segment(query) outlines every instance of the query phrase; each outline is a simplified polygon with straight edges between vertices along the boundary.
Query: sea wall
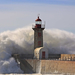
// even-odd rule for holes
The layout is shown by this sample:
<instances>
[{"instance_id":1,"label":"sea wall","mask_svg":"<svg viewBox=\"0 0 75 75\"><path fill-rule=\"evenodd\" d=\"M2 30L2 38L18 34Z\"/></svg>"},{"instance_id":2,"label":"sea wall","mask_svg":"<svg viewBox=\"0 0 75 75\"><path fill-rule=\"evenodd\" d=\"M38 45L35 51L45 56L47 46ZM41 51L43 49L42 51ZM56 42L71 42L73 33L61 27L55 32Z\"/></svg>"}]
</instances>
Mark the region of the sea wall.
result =
<instances>
[{"instance_id":1,"label":"sea wall","mask_svg":"<svg viewBox=\"0 0 75 75\"><path fill-rule=\"evenodd\" d=\"M68 75L72 74L70 75L75 74L75 61L66 61L52 60L38 60L34 59L36 60L29 59L25 59L24 61L24 65L22 66L23 65L20 66L22 70L23 69L25 72L26 73L30 73L31 70L32 73L36 73L47 74L63 74L61 73L66 74L70 74ZM22 62L21 64L23 64Z\"/></svg>"},{"instance_id":2,"label":"sea wall","mask_svg":"<svg viewBox=\"0 0 75 75\"><path fill-rule=\"evenodd\" d=\"M49 60L41 60L41 73L44 74L57 73L73 73L74 75L75 71L75 61L63 61Z\"/></svg>"},{"instance_id":3,"label":"sea wall","mask_svg":"<svg viewBox=\"0 0 75 75\"><path fill-rule=\"evenodd\" d=\"M20 63L20 67L24 72L24 73L28 74L26 73L31 73L29 74L34 73L48 74L63 74L61 73L67 74L68 73L70 75L71 73L71 75L75 74L75 61L71 60L72 61L67 60L63 61L64 60L59 61L61 60L44 60L30 59L24 59L23 57L23 59L18 56L19 55L15 55L14 57L17 62L17 58ZM70 57L70 55L68 56L67 54L66 57ZM63 59L65 56L62 55ZM71 56L74 57L75 57L75 56Z\"/></svg>"},{"instance_id":4,"label":"sea wall","mask_svg":"<svg viewBox=\"0 0 75 75\"><path fill-rule=\"evenodd\" d=\"M40 73L41 69L41 60L37 60L35 59L31 60L33 59L21 59L23 60L19 60L21 61L20 66L20 67L24 72L24 73L28 74L27 73L31 74L30 73L32 74L33 73Z\"/></svg>"}]
</instances>

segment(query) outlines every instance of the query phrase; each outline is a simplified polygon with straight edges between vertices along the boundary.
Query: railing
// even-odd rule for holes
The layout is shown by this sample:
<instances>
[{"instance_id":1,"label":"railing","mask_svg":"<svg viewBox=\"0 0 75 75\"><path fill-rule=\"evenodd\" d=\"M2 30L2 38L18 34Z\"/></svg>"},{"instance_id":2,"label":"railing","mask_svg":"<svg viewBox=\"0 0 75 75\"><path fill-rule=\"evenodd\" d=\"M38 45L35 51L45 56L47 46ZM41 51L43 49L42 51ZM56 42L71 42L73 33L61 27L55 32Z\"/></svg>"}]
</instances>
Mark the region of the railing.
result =
<instances>
[{"instance_id":1,"label":"railing","mask_svg":"<svg viewBox=\"0 0 75 75\"><path fill-rule=\"evenodd\" d=\"M19 57L22 58L33 59L33 54L20 54Z\"/></svg>"},{"instance_id":2,"label":"railing","mask_svg":"<svg viewBox=\"0 0 75 75\"><path fill-rule=\"evenodd\" d=\"M40 28L45 28L45 27L44 23L43 26L42 24ZM36 25L32 25L32 28L36 28Z\"/></svg>"},{"instance_id":3,"label":"railing","mask_svg":"<svg viewBox=\"0 0 75 75\"><path fill-rule=\"evenodd\" d=\"M39 60L52 60L65 61L75 61L75 57L73 58L68 58L64 59L66 58L62 58L61 59L60 54L55 54L55 56L53 55L50 57L49 55L48 58L42 59L42 58ZM16 62L18 58L23 59L38 59L33 57L35 56L32 54L14 54L12 55L16 60Z\"/></svg>"}]
</instances>

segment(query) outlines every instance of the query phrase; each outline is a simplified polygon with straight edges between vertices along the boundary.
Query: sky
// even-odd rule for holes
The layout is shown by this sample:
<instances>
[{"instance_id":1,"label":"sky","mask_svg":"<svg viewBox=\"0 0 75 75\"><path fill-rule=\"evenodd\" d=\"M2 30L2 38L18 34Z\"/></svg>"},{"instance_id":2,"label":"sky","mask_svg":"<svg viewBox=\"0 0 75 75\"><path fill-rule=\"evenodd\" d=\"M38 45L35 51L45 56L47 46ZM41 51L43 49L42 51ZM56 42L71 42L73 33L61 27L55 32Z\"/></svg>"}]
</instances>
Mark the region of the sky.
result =
<instances>
[{"instance_id":1,"label":"sky","mask_svg":"<svg viewBox=\"0 0 75 75\"><path fill-rule=\"evenodd\" d=\"M40 18L42 19L42 23L44 23L45 20L45 28L48 29L57 29L64 30L70 32L75 33L75 0L0 0L0 32L2 32L10 30L10 31L14 30L18 28L24 28L22 27L32 26L33 24L34 22L35 24L35 19L37 19L37 15L40 14Z\"/></svg>"}]
</instances>

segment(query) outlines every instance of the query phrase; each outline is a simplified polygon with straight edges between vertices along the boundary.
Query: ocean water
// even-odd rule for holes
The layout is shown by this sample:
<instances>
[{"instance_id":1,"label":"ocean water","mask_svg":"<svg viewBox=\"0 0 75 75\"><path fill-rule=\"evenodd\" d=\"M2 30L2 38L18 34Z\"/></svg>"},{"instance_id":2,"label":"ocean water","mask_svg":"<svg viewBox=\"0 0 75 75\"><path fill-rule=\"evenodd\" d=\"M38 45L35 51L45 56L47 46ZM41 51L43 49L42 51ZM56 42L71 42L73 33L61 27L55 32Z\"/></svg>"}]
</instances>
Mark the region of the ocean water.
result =
<instances>
[{"instance_id":1,"label":"ocean water","mask_svg":"<svg viewBox=\"0 0 75 75\"><path fill-rule=\"evenodd\" d=\"M31 27L23 27L25 28L20 28L13 31L7 31L0 33L0 74L4 73L8 74L9 73L20 73L22 74L23 72L15 61L15 60L11 55L15 53L22 54L32 54L34 49L34 32ZM65 54L63 53L68 54L75 54L75 34L62 30L56 29L45 29L43 32L44 47L46 47L49 51L49 53L54 54L61 54L59 53Z\"/></svg>"}]
</instances>

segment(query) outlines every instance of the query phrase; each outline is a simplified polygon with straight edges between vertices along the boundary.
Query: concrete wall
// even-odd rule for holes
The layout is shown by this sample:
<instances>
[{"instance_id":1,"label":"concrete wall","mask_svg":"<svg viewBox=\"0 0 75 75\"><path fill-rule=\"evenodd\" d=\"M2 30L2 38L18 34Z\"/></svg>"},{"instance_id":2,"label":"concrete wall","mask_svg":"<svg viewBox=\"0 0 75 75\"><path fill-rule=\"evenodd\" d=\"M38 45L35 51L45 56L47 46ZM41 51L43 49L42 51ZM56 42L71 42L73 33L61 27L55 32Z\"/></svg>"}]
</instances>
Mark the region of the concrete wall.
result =
<instances>
[{"instance_id":1,"label":"concrete wall","mask_svg":"<svg viewBox=\"0 0 75 75\"><path fill-rule=\"evenodd\" d=\"M60 60L75 60L75 54L61 54L61 56Z\"/></svg>"},{"instance_id":2,"label":"concrete wall","mask_svg":"<svg viewBox=\"0 0 75 75\"><path fill-rule=\"evenodd\" d=\"M63 73L68 74L66 73L71 74L75 74L75 61L59 61L55 60L57 61L53 60L37 60L28 59L24 60L24 66L22 63L21 68L22 69L26 72L24 73L37 73L48 74L52 74L50 73L55 74L62 74ZM22 65L23 65L23 66L22 67ZM27 65L28 65L28 66L27 67Z\"/></svg>"},{"instance_id":3,"label":"concrete wall","mask_svg":"<svg viewBox=\"0 0 75 75\"><path fill-rule=\"evenodd\" d=\"M64 60L68 60L75 61L75 54L49 54L48 57L48 59L55 59Z\"/></svg>"},{"instance_id":4,"label":"concrete wall","mask_svg":"<svg viewBox=\"0 0 75 75\"><path fill-rule=\"evenodd\" d=\"M40 53L40 59L42 59L42 52L45 51L45 59L48 59L48 50L47 49L43 47L40 51L39 55Z\"/></svg>"},{"instance_id":5,"label":"concrete wall","mask_svg":"<svg viewBox=\"0 0 75 75\"><path fill-rule=\"evenodd\" d=\"M57 73L75 73L75 61L62 61L48 60L41 60L41 73L44 74Z\"/></svg>"},{"instance_id":6,"label":"concrete wall","mask_svg":"<svg viewBox=\"0 0 75 75\"><path fill-rule=\"evenodd\" d=\"M37 59L42 59L42 53L44 50L45 54L45 59L48 59L48 50L47 49L43 47L38 47L40 48L36 48L34 51L34 58Z\"/></svg>"},{"instance_id":7,"label":"concrete wall","mask_svg":"<svg viewBox=\"0 0 75 75\"><path fill-rule=\"evenodd\" d=\"M24 72L24 73L28 74L26 73L39 73L40 71L41 66L40 65L40 60L37 60L33 59L35 60L29 59L22 59L21 62L20 67Z\"/></svg>"},{"instance_id":8,"label":"concrete wall","mask_svg":"<svg viewBox=\"0 0 75 75\"><path fill-rule=\"evenodd\" d=\"M69 73L72 74L70 75L75 74L75 61L66 61L52 60L43 60L29 59L23 59L25 58L21 59L19 56L15 55L17 56L14 56L14 58L19 60L20 62L20 67L24 72L24 73L28 74L26 73L36 73L49 74L53 73L52 74L54 73L57 74L65 73L65 74Z\"/></svg>"}]
</instances>

